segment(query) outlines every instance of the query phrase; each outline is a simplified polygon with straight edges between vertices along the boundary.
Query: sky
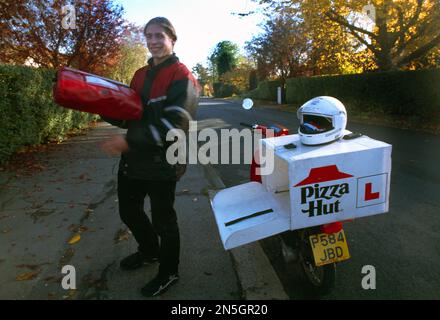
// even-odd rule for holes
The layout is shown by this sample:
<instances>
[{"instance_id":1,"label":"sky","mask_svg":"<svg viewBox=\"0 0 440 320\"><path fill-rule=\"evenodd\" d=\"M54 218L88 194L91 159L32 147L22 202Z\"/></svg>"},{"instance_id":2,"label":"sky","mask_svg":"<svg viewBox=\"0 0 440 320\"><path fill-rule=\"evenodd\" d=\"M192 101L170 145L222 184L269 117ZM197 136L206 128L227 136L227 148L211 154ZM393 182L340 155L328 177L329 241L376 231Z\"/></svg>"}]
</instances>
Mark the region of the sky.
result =
<instances>
[{"instance_id":1,"label":"sky","mask_svg":"<svg viewBox=\"0 0 440 320\"><path fill-rule=\"evenodd\" d=\"M217 43L224 40L228 40L235 43L243 50L245 43L261 32L261 28L257 25L263 21L262 13L241 18L230 13L241 13L253 10L259 6L251 0L136 0L114 0L114 4L121 4L124 8L124 19L143 27L152 17L163 16L168 18L175 27L178 39L174 48L177 56L190 70L198 63L206 64L207 58Z\"/></svg>"}]
</instances>

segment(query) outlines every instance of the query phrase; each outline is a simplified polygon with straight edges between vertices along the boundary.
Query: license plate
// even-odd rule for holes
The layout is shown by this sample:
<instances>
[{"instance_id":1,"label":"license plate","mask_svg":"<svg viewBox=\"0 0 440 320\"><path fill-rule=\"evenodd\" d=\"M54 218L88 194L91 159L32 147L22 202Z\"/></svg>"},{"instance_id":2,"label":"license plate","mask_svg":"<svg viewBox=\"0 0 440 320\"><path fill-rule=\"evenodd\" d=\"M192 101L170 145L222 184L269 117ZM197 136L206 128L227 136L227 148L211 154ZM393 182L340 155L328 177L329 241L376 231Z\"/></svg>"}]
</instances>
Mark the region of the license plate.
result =
<instances>
[{"instance_id":1,"label":"license plate","mask_svg":"<svg viewBox=\"0 0 440 320\"><path fill-rule=\"evenodd\" d=\"M349 259L350 258L347 241L343 229L337 233L329 234L316 234L309 237L310 242L313 252L316 266L320 266Z\"/></svg>"}]
</instances>

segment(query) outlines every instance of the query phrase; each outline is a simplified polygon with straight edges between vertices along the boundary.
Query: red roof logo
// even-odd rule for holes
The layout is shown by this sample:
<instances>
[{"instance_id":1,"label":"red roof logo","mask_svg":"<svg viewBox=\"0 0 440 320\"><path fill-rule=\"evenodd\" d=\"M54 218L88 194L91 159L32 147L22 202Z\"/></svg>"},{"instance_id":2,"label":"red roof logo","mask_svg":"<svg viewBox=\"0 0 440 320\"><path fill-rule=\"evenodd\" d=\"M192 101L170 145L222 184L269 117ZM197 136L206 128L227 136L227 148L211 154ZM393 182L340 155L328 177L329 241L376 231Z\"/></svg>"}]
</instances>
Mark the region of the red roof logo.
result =
<instances>
[{"instance_id":1,"label":"red roof logo","mask_svg":"<svg viewBox=\"0 0 440 320\"><path fill-rule=\"evenodd\" d=\"M340 172L336 165L332 165L323 167L315 168L311 169L308 177L294 186L295 187L306 185L314 183L320 183L330 181L343 179L352 177L354 176L346 173Z\"/></svg>"}]
</instances>

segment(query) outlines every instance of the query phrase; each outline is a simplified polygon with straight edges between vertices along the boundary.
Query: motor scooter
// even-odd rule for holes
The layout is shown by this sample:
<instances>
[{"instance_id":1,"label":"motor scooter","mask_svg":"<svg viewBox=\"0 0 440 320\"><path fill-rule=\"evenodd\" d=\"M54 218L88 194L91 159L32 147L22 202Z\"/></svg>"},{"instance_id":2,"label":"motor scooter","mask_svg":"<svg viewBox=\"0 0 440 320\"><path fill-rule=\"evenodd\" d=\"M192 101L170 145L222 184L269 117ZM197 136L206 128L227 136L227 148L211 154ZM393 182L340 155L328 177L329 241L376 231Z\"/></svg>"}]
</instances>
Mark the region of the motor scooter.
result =
<instances>
[{"instance_id":1,"label":"motor scooter","mask_svg":"<svg viewBox=\"0 0 440 320\"><path fill-rule=\"evenodd\" d=\"M299 264L304 275L305 283L309 290L318 295L324 295L329 293L335 285L336 277L336 263L350 258L347 241L343 228L343 222L336 222L327 224L295 230L288 231L275 235L283 262L286 266L290 266L295 263ZM241 126L247 127L253 130L259 130L263 139L267 136L268 130L271 130L271 136L278 137L290 134L288 128L278 124L267 125L240 123ZM250 180L257 182L262 183L262 177L257 173L258 163L256 159L259 153L255 151L250 168Z\"/></svg>"}]
</instances>

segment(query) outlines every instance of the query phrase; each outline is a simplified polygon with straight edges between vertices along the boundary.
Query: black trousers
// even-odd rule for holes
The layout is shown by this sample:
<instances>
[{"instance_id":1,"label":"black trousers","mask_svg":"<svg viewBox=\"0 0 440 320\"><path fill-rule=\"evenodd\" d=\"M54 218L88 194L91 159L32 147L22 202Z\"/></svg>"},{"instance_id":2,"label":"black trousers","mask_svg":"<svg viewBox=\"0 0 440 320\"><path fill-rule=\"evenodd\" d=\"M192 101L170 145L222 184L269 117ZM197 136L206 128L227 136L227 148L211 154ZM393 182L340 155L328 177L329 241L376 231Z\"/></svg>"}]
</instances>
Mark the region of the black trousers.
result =
<instances>
[{"instance_id":1,"label":"black trousers","mask_svg":"<svg viewBox=\"0 0 440 320\"><path fill-rule=\"evenodd\" d=\"M128 227L134 236L139 246L138 250L148 257L155 256L159 256L160 265L159 269L159 273L163 275L177 273L178 269L180 248L180 240L176 214L174 207L176 181L151 181L132 179L119 172L118 175L118 191L119 211L121 219ZM144 211L144 200L147 194L150 199L152 219L152 224Z\"/></svg>"}]
</instances>

